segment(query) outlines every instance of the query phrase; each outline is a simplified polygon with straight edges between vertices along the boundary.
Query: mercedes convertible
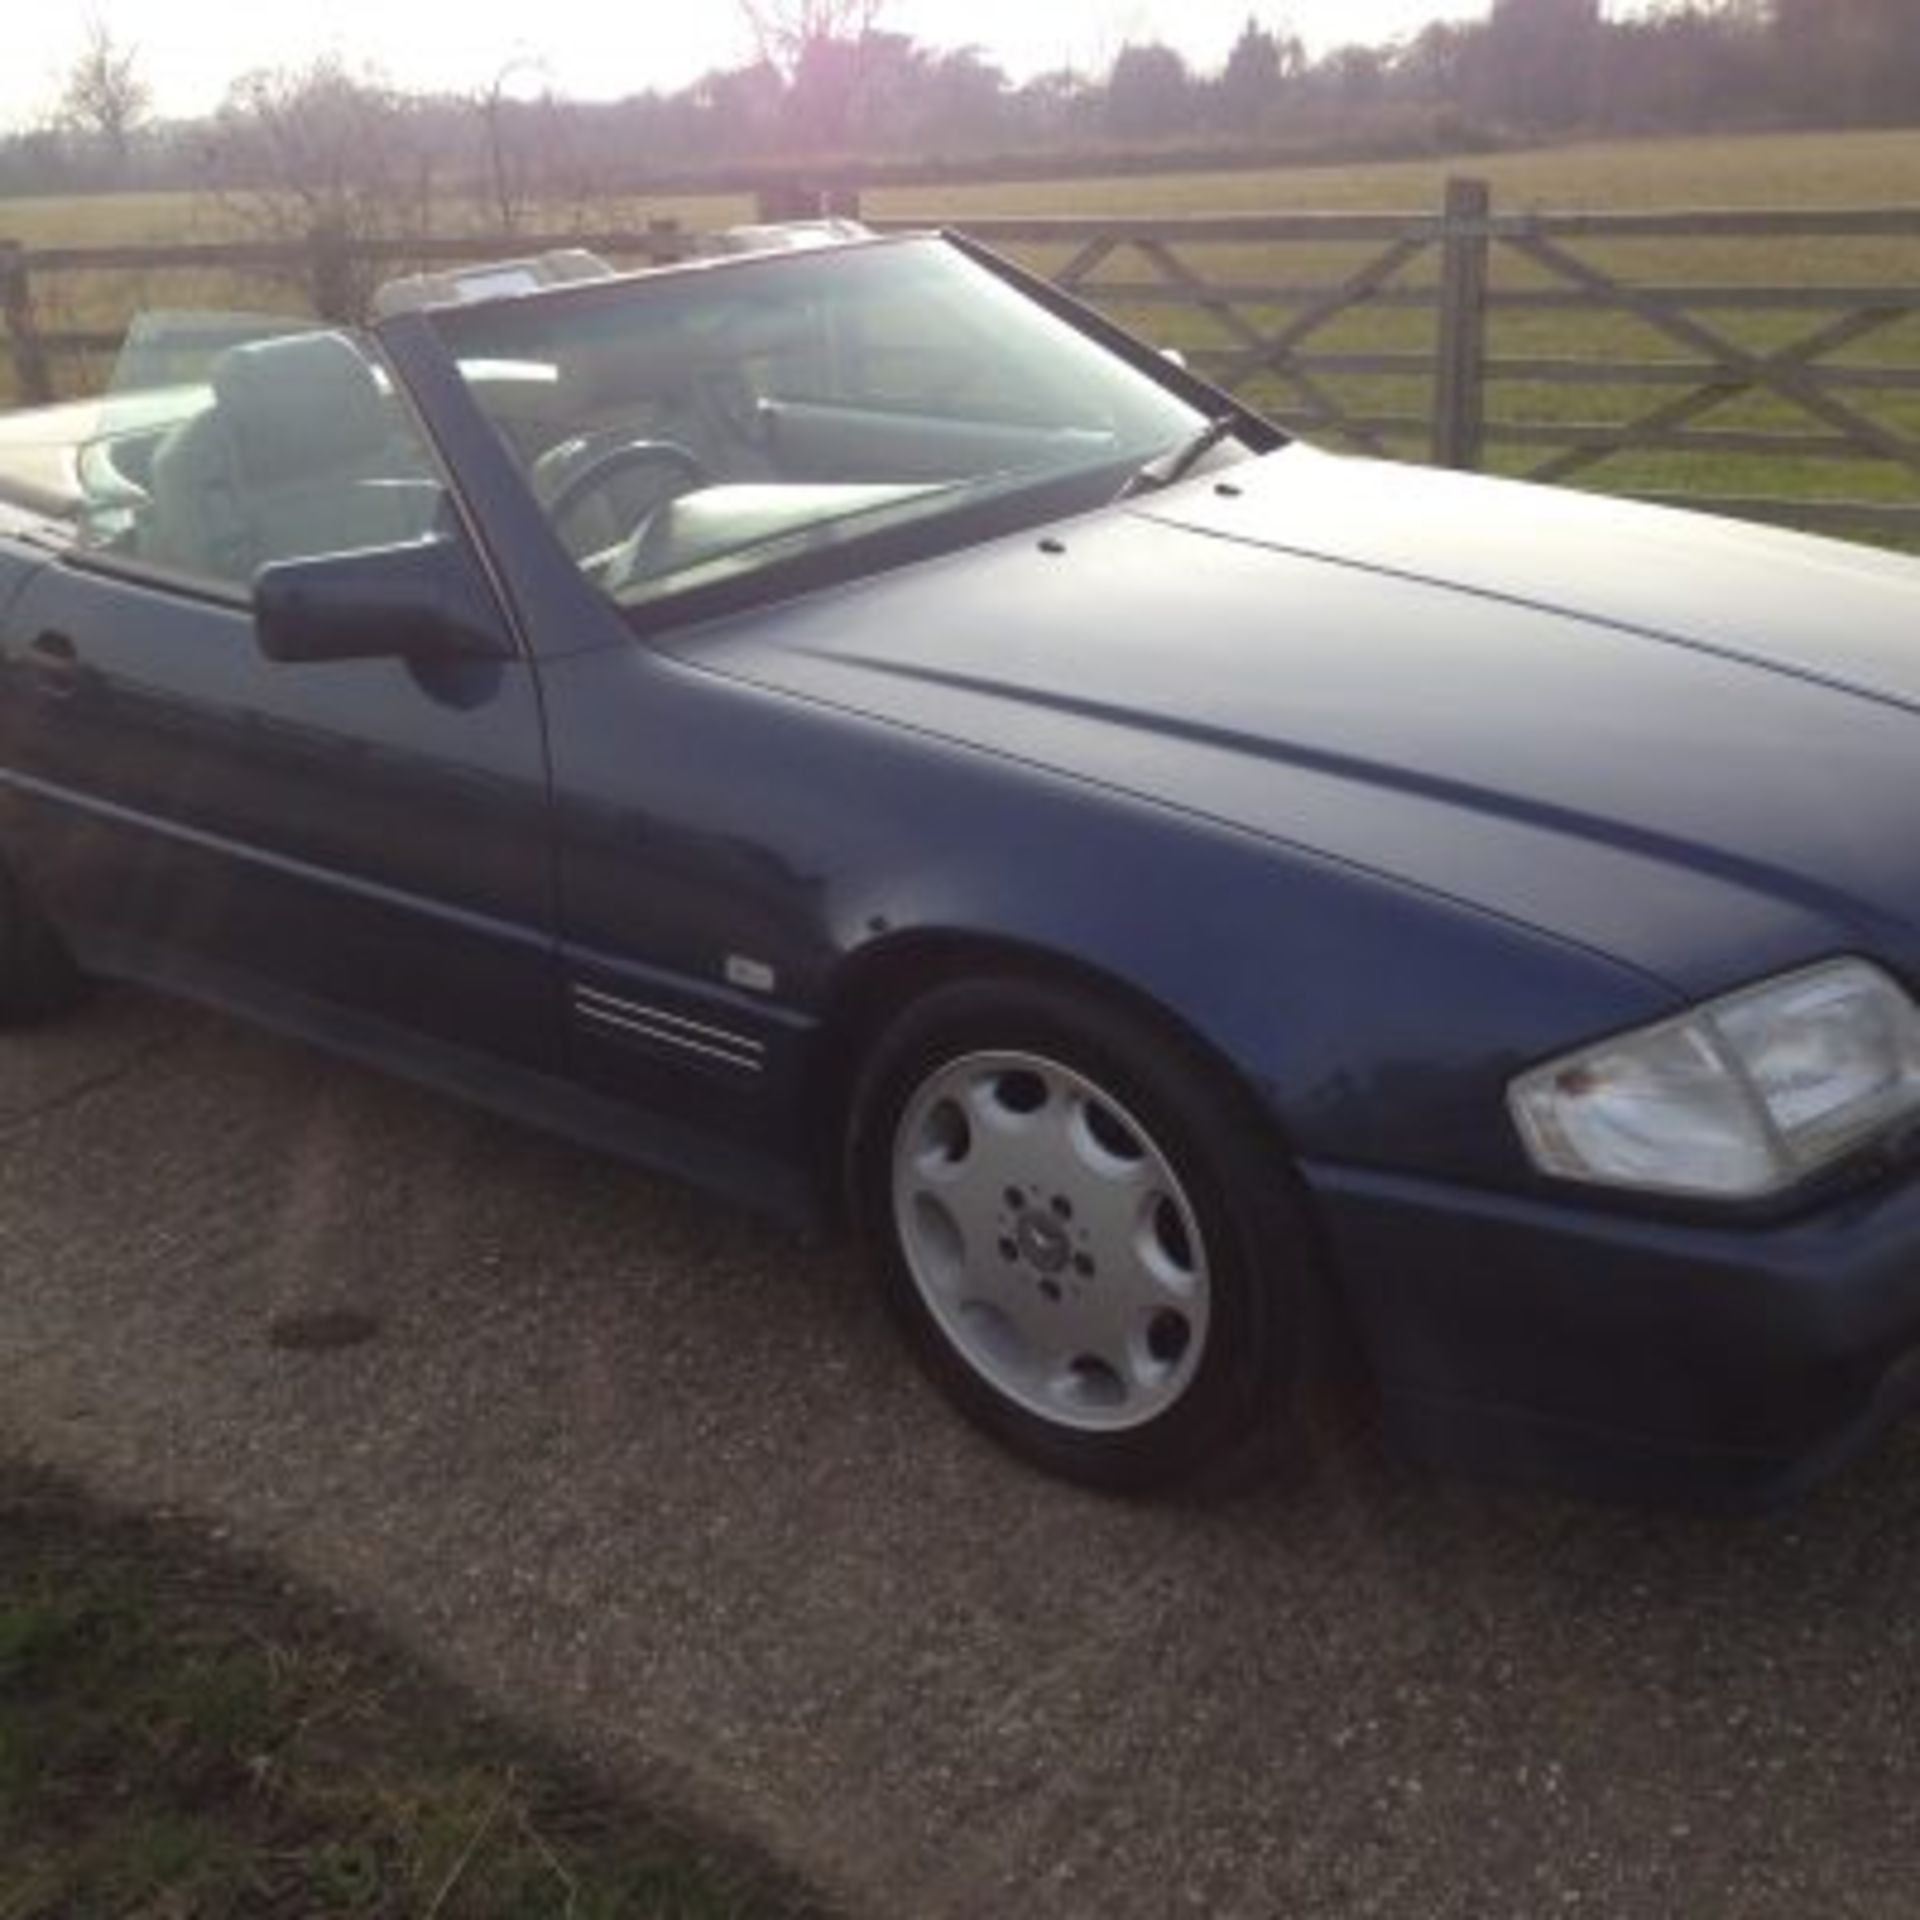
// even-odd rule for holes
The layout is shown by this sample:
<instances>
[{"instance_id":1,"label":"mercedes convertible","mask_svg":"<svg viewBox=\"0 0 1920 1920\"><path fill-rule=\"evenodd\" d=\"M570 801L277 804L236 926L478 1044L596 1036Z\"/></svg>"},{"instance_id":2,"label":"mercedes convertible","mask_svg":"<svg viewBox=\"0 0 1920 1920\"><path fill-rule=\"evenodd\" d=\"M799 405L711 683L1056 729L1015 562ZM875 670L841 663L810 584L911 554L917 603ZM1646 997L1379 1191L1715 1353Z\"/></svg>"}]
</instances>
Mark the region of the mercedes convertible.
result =
<instances>
[{"instance_id":1,"label":"mercedes convertible","mask_svg":"<svg viewBox=\"0 0 1920 1920\"><path fill-rule=\"evenodd\" d=\"M955 236L838 236L630 274L536 261L400 284L365 332L205 313L146 317L105 394L0 417L0 1013L10 1025L64 1013L100 978L191 996L860 1242L917 1358L961 1409L1033 1463L1092 1485L1142 1489L1303 1447L1317 1385L1355 1374L1393 1437L1423 1460L1643 1493L1748 1500L1787 1492L1843 1459L1913 1398L1920 1373L1920 570L1908 559L1631 504L1322 454L1026 272Z\"/></svg>"}]
</instances>

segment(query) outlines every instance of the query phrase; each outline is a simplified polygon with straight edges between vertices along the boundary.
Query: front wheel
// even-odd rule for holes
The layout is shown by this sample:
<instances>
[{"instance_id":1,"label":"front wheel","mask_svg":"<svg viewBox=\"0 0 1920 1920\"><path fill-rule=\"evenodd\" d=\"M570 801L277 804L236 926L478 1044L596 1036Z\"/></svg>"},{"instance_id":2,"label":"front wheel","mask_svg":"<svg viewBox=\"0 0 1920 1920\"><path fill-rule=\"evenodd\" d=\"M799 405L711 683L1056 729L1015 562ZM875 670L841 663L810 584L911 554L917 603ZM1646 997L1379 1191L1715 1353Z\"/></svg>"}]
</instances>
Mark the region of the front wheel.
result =
<instances>
[{"instance_id":1,"label":"front wheel","mask_svg":"<svg viewBox=\"0 0 1920 1920\"><path fill-rule=\"evenodd\" d=\"M1303 1359L1312 1293L1306 1241L1284 1163L1246 1112L1240 1091L1151 1023L1054 985L1011 980L953 985L927 996L881 1038L858 1088L850 1140L850 1183L856 1219L888 1295L925 1367L963 1410L1022 1456L1056 1474L1112 1490L1146 1489L1195 1474L1260 1431L1286 1432Z\"/></svg>"}]
</instances>

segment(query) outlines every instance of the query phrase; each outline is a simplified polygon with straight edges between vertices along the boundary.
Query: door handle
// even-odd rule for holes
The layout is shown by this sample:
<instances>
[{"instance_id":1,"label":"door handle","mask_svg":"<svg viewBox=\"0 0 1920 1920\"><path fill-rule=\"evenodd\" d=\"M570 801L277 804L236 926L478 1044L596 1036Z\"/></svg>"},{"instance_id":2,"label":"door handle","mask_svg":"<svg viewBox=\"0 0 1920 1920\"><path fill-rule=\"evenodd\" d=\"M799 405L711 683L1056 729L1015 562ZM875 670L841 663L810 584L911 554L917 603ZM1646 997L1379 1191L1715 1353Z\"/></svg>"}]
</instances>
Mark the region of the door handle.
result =
<instances>
[{"instance_id":1,"label":"door handle","mask_svg":"<svg viewBox=\"0 0 1920 1920\"><path fill-rule=\"evenodd\" d=\"M38 634L25 650L25 660L37 690L48 698L70 699L80 688L83 672L78 653L72 640L64 633L48 630Z\"/></svg>"}]
</instances>

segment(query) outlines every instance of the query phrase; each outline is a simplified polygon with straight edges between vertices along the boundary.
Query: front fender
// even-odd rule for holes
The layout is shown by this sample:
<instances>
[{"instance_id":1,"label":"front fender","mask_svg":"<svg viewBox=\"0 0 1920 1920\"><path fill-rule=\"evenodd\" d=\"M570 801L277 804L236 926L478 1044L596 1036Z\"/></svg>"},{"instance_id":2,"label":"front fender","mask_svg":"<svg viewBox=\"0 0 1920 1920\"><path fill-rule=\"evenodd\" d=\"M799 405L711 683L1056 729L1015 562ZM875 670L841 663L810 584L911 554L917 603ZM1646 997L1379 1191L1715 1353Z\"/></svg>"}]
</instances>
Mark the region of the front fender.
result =
<instances>
[{"instance_id":1,"label":"front fender","mask_svg":"<svg viewBox=\"0 0 1920 1920\"><path fill-rule=\"evenodd\" d=\"M903 942L969 940L1056 958L1148 999L1234 1067L1305 1155L1499 1186L1528 1178L1503 1108L1505 1081L1522 1066L1591 1037L1662 1016L1679 1003L1672 988L1606 957L1445 897L1095 784L622 647L543 664L558 813L560 888L569 945L631 964L675 989L682 1011L725 1027L743 1018L738 982L751 979L767 1014L827 1035L847 984ZM790 1085L764 1089L806 1127L805 1081L819 1063L798 1049Z\"/></svg>"}]
</instances>

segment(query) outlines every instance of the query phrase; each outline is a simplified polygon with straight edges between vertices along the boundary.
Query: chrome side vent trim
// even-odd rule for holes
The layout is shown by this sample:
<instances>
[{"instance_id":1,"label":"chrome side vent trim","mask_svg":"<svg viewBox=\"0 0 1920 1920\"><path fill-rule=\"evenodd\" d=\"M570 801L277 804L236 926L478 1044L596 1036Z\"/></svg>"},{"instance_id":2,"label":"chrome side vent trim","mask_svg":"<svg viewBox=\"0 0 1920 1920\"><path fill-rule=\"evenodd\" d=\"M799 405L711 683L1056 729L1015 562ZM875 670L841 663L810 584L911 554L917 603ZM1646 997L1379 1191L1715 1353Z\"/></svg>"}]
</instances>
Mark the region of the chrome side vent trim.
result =
<instances>
[{"instance_id":1,"label":"chrome side vent trim","mask_svg":"<svg viewBox=\"0 0 1920 1920\"><path fill-rule=\"evenodd\" d=\"M589 1028L613 1036L649 1043L667 1050L755 1075L765 1068L765 1044L757 1039L577 983L572 990L576 1019Z\"/></svg>"}]
</instances>

